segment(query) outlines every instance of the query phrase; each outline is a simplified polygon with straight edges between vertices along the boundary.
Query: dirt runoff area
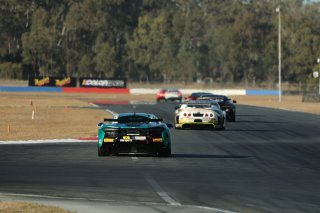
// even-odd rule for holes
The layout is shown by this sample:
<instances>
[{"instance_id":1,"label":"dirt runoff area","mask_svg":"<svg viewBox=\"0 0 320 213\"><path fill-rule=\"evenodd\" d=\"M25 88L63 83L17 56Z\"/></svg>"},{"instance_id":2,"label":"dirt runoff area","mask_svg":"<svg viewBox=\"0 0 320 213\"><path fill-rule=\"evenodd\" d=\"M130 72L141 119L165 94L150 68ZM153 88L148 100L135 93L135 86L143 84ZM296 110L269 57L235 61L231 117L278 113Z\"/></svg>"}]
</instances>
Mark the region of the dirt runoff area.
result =
<instances>
[{"instance_id":1,"label":"dirt runoff area","mask_svg":"<svg viewBox=\"0 0 320 213\"><path fill-rule=\"evenodd\" d=\"M97 136L97 123L101 122L104 118L109 118L113 115L103 110L95 107L91 102L117 101L123 102L126 101L138 101L155 102L155 95L141 95L119 94L94 94L88 93L84 94L74 93L67 94L63 93L12 93L0 92L0 141L23 140L48 139L85 138L92 138ZM312 113L320 114L320 103L305 103L301 102L301 96L283 96L280 104L277 96L231 96L239 104L260 106Z\"/></svg>"},{"instance_id":2,"label":"dirt runoff area","mask_svg":"<svg viewBox=\"0 0 320 213\"><path fill-rule=\"evenodd\" d=\"M48 139L90 138L97 136L97 124L105 118L109 118L113 115L103 110L97 108L91 103L96 101L100 102L107 101L136 100L151 99L147 96L140 96L138 97L126 94L82 94L74 93L70 94L58 93L22 93L0 92L0 141L23 140Z\"/></svg>"},{"instance_id":3,"label":"dirt runoff area","mask_svg":"<svg viewBox=\"0 0 320 213\"><path fill-rule=\"evenodd\" d=\"M320 103L302 102L302 96L298 95L296 96L282 96L281 101L280 103L279 100L278 96L230 96L230 98L232 98L236 100L238 104L257 106L271 108L293 111L304 112L309 113L316 114L320 115Z\"/></svg>"},{"instance_id":4,"label":"dirt runoff area","mask_svg":"<svg viewBox=\"0 0 320 213\"><path fill-rule=\"evenodd\" d=\"M61 208L53 206L50 206L32 203L22 202L6 202L0 201L0 212L6 213L4 212L11 213L35 213L39 212L52 213L74 213L76 212L65 210Z\"/></svg>"}]
</instances>

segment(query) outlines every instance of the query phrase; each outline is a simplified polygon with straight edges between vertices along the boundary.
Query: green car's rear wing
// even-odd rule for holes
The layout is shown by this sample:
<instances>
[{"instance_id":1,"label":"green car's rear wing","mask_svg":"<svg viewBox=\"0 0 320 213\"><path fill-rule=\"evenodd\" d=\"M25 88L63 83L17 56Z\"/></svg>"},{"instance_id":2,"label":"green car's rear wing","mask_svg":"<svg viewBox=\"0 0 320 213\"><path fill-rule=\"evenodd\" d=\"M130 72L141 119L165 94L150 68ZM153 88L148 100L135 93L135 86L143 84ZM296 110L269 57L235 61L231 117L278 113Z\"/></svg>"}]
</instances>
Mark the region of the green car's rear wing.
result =
<instances>
[{"instance_id":1,"label":"green car's rear wing","mask_svg":"<svg viewBox=\"0 0 320 213\"><path fill-rule=\"evenodd\" d=\"M106 118L105 117L104 122L111 122L124 123L141 122L147 122L145 123L152 122L161 122L164 120L160 118L156 119L154 119L138 117L131 117L129 118L124 118L112 119Z\"/></svg>"}]
</instances>

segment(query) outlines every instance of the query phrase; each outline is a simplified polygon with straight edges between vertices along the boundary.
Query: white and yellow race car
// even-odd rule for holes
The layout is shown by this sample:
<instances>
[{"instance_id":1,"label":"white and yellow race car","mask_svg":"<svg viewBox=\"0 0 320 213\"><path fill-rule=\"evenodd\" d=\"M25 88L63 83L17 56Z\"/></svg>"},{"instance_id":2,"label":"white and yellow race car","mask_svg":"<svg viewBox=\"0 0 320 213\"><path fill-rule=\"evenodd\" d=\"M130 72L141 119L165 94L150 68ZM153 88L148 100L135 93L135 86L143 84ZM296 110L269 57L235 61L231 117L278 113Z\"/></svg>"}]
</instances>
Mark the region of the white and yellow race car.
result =
<instances>
[{"instance_id":1,"label":"white and yellow race car","mask_svg":"<svg viewBox=\"0 0 320 213\"><path fill-rule=\"evenodd\" d=\"M225 130L226 116L226 112L220 109L218 102L213 100L191 100L183 102L180 106L175 108L175 129L186 129L207 128L221 130Z\"/></svg>"}]
</instances>

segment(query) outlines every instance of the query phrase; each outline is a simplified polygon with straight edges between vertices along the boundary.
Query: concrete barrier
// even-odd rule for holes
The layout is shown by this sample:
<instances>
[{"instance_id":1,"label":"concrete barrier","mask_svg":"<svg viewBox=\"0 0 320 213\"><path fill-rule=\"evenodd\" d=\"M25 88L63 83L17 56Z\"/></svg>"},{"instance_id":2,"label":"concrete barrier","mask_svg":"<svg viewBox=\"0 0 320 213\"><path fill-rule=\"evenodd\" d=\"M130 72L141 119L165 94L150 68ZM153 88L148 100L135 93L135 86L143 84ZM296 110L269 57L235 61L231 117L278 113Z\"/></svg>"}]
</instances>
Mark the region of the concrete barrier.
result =
<instances>
[{"instance_id":1,"label":"concrete barrier","mask_svg":"<svg viewBox=\"0 0 320 213\"><path fill-rule=\"evenodd\" d=\"M155 94L161 89L159 88L152 89L148 88L102 88L91 88L59 87L40 87L18 86L0 86L0 92L53 92L62 93L60 92L67 93L93 93L116 94L132 94L136 95L151 94ZM206 90L200 89L180 89L183 95L188 95L195 92L207 92L215 94L224 95L228 96L231 95L278 95L278 90L256 90L234 89L210 89Z\"/></svg>"},{"instance_id":2,"label":"concrete barrier","mask_svg":"<svg viewBox=\"0 0 320 213\"><path fill-rule=\"evenodd\" d=\"M67 87L63 87L62 90L63 93L96 93L113 94L129 94L130 92L131 91L127 88L94 88L96 87L88 88L84 88L78 87L80 88Z\"/></svg>"},{"instance_id":3,"label":"concrete barrier","mask_svg":"<svg viewBox=\"0 0 320 213\"><path fill-rule=\"evenodd\" d=\"M279 91L277 90L246 90L246 94L244 95L279 95Z\"/></svg>"},{"instance_id":4,"label":"concrete barrier","mask_svg":"<svg viewBox=\"0 0 320 213\"><path fill-rule=\"evenodd\" d=\"M211 90L193 89L180 89L180 90L183 95L188 95L195 92L207 92L215 94L224 95L244 95L246 94L246 90L242 89L219 89ZM138 95L145 94L156 94L160 89L139 88L133 88L131 89L130 90L130 94L134 94Z\"/></svg>"},{"instance_id":5,"label":"concrete barrier","mask_svg":"<svg viewBox=\"0 0 320 213\"><path fill-rule=\"evenodd\" d=\"M247 90L241 89L213 89L205 90L189 89L181 89L181 92L184 94L189 94L197 92L206 92L221 95L227 95L225 96L232 95L245 95L246 91Z\"/></svg>"},{"instance_id":6,"label":"concrete barrier","mask_svg":"<svg viewBox=\"0 0 320 213\"><path fill-rule=\"evenodd\" d=\"M62 92L62 89L59 87L37 87L19 86L0 86L0 92L58 92L58 93Z\"/></svg>"},{"instance_id":7,"label":"concrete barrier","mask_svg":"<svg viewBox=\"0 0 320 213\"><path fill-rule=\"evenodd\" d=\"M19 86L0 86L0 92L46 92L67 93L99 93L120 94L128 94L130 93L130 89L126 88L83 88L63 87L39 87Z\"/></svg>"}]
</instances>

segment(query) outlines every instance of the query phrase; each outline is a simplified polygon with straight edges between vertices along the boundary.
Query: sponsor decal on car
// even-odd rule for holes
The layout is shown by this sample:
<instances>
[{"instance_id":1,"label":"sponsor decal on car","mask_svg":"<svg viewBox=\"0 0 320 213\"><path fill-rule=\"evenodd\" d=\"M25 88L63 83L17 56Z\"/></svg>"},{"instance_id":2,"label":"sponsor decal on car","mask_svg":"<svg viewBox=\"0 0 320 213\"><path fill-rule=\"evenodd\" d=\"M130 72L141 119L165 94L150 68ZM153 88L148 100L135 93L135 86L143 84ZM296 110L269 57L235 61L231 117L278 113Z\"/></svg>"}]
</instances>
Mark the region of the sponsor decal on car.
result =
<instances>
[{"instance_id":1,"label":"sponsor decal on car","mask_svg":"<svg viewBox=\"0 0 320 213\"><path fill-rule=\"evenodd\" d=\"M104 142L114 142L114 139L112 138L104 138Z\"/></svg>"},{"instance_id":2,"label":"sponsor decal on car","mask_svg":"<svg viewBox=\"0 0 320 213\"><path fill-rule=\"evenodd\" d=\"M121 140L120 138L120 142L132 142L132 140L130 136L123 136Z\"/></svg>"},{"instance_id":3,"label":"sponsor decal on car","mask_svg":"<svg viewBox=\"0 0 320 213\"><path fill-rule=\"evenodd\" d=\"M133 136L134 140L146 140L146 136L134 136L134 138Z\"/></svg>"}]
</instances>

